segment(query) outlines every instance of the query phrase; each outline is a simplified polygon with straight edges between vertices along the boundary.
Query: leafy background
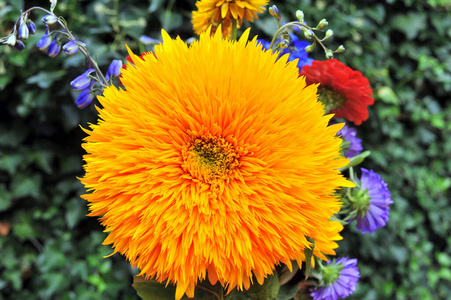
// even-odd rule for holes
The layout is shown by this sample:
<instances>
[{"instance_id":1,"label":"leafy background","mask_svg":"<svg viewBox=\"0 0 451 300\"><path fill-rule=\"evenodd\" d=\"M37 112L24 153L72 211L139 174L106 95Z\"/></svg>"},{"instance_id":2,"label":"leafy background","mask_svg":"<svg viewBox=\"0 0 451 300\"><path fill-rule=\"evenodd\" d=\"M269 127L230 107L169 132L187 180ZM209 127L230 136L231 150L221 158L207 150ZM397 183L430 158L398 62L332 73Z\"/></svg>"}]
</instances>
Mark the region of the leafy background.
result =
<instances>
[{"instance_id":1,"label":"leafy background","mask_svg":"<svg viewBox=\"0 0 451 300\"><path fill-rule=\"evenodd\" d=\"M352 225L345 230L338 254L359 259L359 266L362 276L356 292L350 299L446 299L451 292L451 192L451 54L451 5L449 0L334 1L302 1L289 0L277 3L285 21L292 20L297 9L302 9L310 25L325 17L336 35L329 44L332 49L343 43L347 50L337 58L363 73L371 82L376 102L370 109L370 119L358 128L358 133L372 154L362 165L379 172L388 183L394 202L387 226L370 235L360 235ZM96 219L87 217L86 203L78 196L85 191L76 177L83 174L81 141L84 135L80 127L96 121L94 105L81 111L73 104L77 94L70 90L69 82L84 71L84 58L79 54L67 58L64 53L51 60L34 46L45 30L39 20L43 13L35 13L38 33L29 39L23 52L3 46L0 52L0 299L138 299L131 286L133 271L120 255L103 258L112 252L108 246L100 246L106 234ZM159 39L161 28L165 28L172 36L191 37L190 12L195 8L194 1L126 1L110 0L80 1L59 1L56 12L67 20L74 35L88 44L102 69L106 70L112 59L124 59L126 43L137 53L146 49L138 40L141 33ZM7 36L20 9L38 5L48 8L48 1L26 1L9 0L0 3L0 36ZM274 30L274 21L266 12L253 26L252 32L268 39ZM325 59L319 50L312 57Z\"/></svg>"}]
</instances>

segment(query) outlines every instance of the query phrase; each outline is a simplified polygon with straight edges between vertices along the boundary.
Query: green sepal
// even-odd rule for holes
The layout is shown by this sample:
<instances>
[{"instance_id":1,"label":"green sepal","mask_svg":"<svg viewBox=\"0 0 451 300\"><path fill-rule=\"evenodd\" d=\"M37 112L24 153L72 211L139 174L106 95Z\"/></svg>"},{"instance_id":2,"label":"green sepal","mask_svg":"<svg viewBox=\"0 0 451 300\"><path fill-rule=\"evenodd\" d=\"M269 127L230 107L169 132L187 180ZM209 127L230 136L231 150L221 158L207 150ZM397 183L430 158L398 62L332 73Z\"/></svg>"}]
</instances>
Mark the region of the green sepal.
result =
<instances>
[{"instance_id":1,"label":"green sepal","mask_svg":"<svg viewBox=\"0 0 451 300\"><path fill-rule=\"evenodd\" d=\"M345 166L341 168L337 169L341 172L342 172L363 162L365 158L369 156L372 153L369 151L364 151L358 155L351 158L349 163Z\"/></svg>"},{"instance_id":2,"label":"green sepal","mask_svg":"<svg viewBox=\"0 0 451 300\"><path fill-rule=\"evenodd\" d=\"M233 290L230 294L225 297L225 300L274 300L278 299L278 296L280 288L279 277L276 270L273 275L267 277L264 281L263 285L258 284L254 278L254 282L248 290L241 291Z\"/></svg>"},{"instance_id":3,"label":"green sepal","mask_svg":"<svg viewBox=\"0 0 451 300\"><path fill-rule=\"evenodd\" d=\"M312 269L312 261L313 253L315 245L315 241L312 238L308 237L307 236L307 240L312 244L311 248L307 248L307 246L304 250L305 260L306 265L305 274L306 277L305 278L307 279Z\"/></svg>"}]
</instances>

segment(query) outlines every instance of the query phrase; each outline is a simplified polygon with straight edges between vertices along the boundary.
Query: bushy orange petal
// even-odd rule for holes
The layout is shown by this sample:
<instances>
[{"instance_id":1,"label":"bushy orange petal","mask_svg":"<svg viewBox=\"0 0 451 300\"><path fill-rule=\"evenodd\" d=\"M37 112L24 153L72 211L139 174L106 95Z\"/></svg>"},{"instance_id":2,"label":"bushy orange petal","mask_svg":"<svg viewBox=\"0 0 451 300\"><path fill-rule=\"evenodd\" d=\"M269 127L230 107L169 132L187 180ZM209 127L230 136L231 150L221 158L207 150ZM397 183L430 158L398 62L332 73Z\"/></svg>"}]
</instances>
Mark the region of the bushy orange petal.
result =
<instances>
[{"instance_id":1,"label":"bushy orange petal","mask_svg":"<svg viewBox=\"0 0 451 300\"><path fill-rule=\"evenodd\" d=\"M290 264L290 260L301 259L305 248L311 246L306 237L312 237L317 243L314 254L320 257L333 252L341 229L331 217L340 210L340 204L334 192L338 187L352 185L336 170L349 162L340 156L340 139L335 135L342 125L328 126L330 116L324 116L324 108L317 100L317 85L307 86L303 78L299 78L296 63L287 62L287 55L277 60L277 54L262 49L255 39L248 42L249 30L236 42L222 39L219 32L211 37L208 31L200 36L200 40L188 46L180 39L173 40L163 31L163 44L155 46L155 56L147 55L145 61L130 53L134 66L123 71L121 82L125 88L108 87L100 98L99 122L92 124L84 143L86 175L81 181L91 193L82 196L89 202L90 216L98 216L109 234L105 241L141 270L141 275L177 284L176 298L180 299L184 293L193 298L195 285L208 277L212 283L218 281L231 291L234 287L249 288L253 273L260 284L281 263Z\"/></svg>"}]
</instances>

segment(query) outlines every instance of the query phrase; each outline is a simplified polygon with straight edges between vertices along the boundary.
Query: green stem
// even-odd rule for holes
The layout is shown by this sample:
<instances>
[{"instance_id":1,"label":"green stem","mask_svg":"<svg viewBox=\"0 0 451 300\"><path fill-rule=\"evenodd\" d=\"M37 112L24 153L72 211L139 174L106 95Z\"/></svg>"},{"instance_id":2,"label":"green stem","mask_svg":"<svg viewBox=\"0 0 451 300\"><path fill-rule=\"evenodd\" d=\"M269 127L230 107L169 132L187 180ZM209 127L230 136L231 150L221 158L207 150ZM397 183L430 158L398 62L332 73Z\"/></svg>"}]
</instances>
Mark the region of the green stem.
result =
<instances>
[{"instance_id":1,"label":"green stem","mask_svg":"<svg viewBox=\"0 0 451 300\"><path fill-rule=\"evenodd\" d=\"M232 40L237 40L237 20L233 18L232 19Z\"/></svg>"},{"instance_id":2,"label":"green stem","mask_svg":"<svg viewBox=\"0 0 451 300\"><path fill-rule=\"evenodd\" d=\"M223 285L219 285L219 295L218 299L220 300L224 300L224 290L222 286Z\"/></svg>"}]
</instances>

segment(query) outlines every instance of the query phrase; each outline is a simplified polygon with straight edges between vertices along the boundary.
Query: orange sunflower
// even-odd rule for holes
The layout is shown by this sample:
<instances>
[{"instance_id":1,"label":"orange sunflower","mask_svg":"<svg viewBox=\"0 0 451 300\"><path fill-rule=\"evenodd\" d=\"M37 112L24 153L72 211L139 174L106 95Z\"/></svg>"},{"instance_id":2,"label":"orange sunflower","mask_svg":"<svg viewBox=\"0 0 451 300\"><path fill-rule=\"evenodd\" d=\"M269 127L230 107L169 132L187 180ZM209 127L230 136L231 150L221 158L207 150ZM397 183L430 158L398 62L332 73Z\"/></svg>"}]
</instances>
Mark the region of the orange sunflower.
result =
<instances>
[{"instance_id":1,"label":"orange sunflower","mask_svg":"<svg viewBox=\"0 0 451 300\"><path fill-rule=\"evenodd\" d=\"M196 34L199 34L206 31L212 25L212 34L214 34L218 26L221 25L223 36L228 36L229 38L232 34L232 19L236 20L238 29L242 25L243 19L252 23L254 18L258 19L257 13L261 13L265 10L265 6L268 4L269 0L201 0L196 2L198 10L193 12L192 17L193 28Z\"/></svg>"},{"instance_id":2,"label":"orange sunflower","mask_svg":"<svg viewBox=\"0 0 451 300\"><path fill-rule=\"evenodd\" d=\"M98 216L109 234L105 241L141 270L141 275L176 284L176 300L186 294L193 298L196 283L208 278L213 285L218 281L230 291L236 287L249 289L253 274L259 283L281 263L291 266L290 260L304 261L304 249L312 246L307 237L315 240L314 255L324 259L324 254L334 254L342 225L331 219L341 206L333 191L341 186L355 186L342 176L337 169L347 164L348 160L340 156L341 139L335 136L342 124L327 126L332 115L324 116L324 107L317 100L317 85L307 86L303 77L298 78L297 62L287 62L288 54L278 60L278 54L263 50L256 40L248 41L249 30L237 41L223 40L219 31L212 37L208 31L188 47L180 38L173 40L163 31L163 44L155 46L155 55L147 55L143 60L130 53L134 66L123 70L121 81L125 89L109 86L100 98L99 122L91 125L83 146L87 153L84 158L86 175L80 180L91 193L82 196L89 202L90 216Z\"/></svg>"}]
</instances>

